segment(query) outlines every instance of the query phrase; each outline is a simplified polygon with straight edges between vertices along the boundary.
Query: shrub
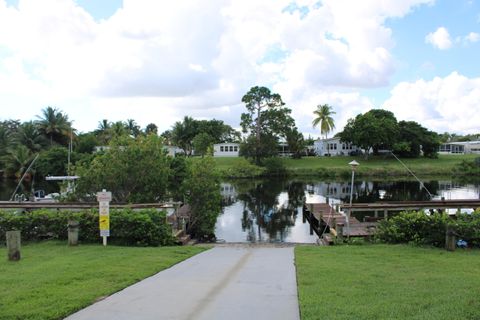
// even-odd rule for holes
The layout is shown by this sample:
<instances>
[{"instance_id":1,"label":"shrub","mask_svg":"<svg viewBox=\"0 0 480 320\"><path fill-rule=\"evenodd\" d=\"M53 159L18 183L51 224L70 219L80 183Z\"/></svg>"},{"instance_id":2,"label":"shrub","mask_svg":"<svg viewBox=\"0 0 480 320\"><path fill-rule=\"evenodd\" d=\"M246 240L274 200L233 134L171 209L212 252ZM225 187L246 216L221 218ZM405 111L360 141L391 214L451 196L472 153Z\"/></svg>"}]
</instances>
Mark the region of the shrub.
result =
<instances>
[{"instance_id":1,"label":"shrub","mask_svg":"<svg viewBox=\"0 0 480 320\"><path fill-rule=\"evenodd\" d=\"M376 235L380 240L389 243L412 243L418 245L431 245L439 247L444 246L446 228L450 218L444 214L436 213L429 215L422 211L417 212L403 212L387 220L383 220L379 223Z\"/></svg>"},{"instance_id":2,"label":"shrub","mask_svg":"<svg viewBox=\"0 0 480 320\"><path fill-rule=\"evenodd\" d=\"M480 247L480 211L478 210L470 214L461 213L457 213L455 221L453 223L454 229L457 234L457 237L467 241L469 246Z\"/></svg>"},{"instance_id":3,"label":"shrub","mask_svg":"<svg viewBox=\"0 0 480 320\"><path fill-rule=\"evenodd\" d=\"M467 160L463 160L462 162L455 166L453 170L454 174L459 175L476 176L480 176L480 157L478 157L473 160L469 161Z\"/></svg>"},{"instance_id":4,"label":"shrub","mask_svg":"<svg viewBox=\"0 0 480 320\"><path fill-rule=\"evenodd\" d=\"M267 175L272 176L286 176L287 172L283 159L276 157L271 157L262 160L262 165L265 167Z\"/></svg>"},{"instance_id":5,"label":"shrub","mask_svg":"<svg viewBox=\"0 0 480 320\"><path fill-rule=\"evenodd\" d=\"M37 241L45 239L59 239L63 240L67 238L67 224L69 219L73 219L78 221L80 227L79 240L86 242L96 242L100 240L99 231L98 212L95 210L85 210L78 212L46 210L37 210L29 212L0 211L0 238L2 242L5 241L5 232L11 230L20 230L22 234L22 241ZM144 209L137 211L130 209L122 209L120 210L111 210L110 215L110 221L111 237L109 237L109 242L121 245L142 246L156 246L173 244L173 239L171 228L166 221L166 212L153 209Z\"/></svg>"}]
</instances>

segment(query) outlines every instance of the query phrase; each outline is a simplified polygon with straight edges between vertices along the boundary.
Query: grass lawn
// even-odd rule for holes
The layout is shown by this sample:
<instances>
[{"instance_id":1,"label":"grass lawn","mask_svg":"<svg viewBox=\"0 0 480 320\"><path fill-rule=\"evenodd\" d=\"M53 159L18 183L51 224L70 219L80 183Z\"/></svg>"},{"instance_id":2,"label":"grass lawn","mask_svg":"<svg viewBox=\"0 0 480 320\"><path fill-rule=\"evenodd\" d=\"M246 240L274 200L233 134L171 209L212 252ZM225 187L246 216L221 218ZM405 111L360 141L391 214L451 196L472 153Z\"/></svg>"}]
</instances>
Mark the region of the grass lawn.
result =
<instances>
[{"instance_id":1,"label":"grass lawn","mask_svg":"<svg viewBox=\"0 0 480 320\"><path fill-rule=\"evenodd\" d=\"M376 245L365 246L297 247L295 251L300 305L302 320L321 319L480 319L480 250L448 252L440 249L417 248L408 246Z\"/></svg>"},{"instance_id":2,"label":"grass lawn","mask_svg":"<svg viewBox=\"0 0 480 320\"><path fill-rule=\"evenodd\" d=\"M363 157L336 156L330 157L305 157L301 159L295 159L285 158L284 163L287 169L291 174L298 175L324 175L329 173L350 175L351 170L348 163L353 160L359 161L360 165L357 170L358 174L376 176L399 176L403 175L408 176L408 172L399 161L392 157L380 156L370 156L367 160ZM422 158L408 159L401 159L402 162L411 170L417 174L424 175L448 175L452 173L452 169L463 160L472 160L479 155L440 155L437 159ZM218 169L224 170L238 166L245 159L238 157L223 157L215 158Z\"/></svg>"},{"instance_id":3,"label":"grass lawn","mask_svg":"<svg viewBox=\"0 0 480 320\"><path fill-rule=\"evenodd\" d=\"M109 295L175 264L206 249L199 247L174 247L144 248L92 245L81 245L77 247L68 247L65 242L44 242L23 246L21 251L22 259L18 262L11 262L7 261L6 247L0 247L0 319L60 319L78 310L91 304L101 297Z\"/></svg>"}]
</instances>

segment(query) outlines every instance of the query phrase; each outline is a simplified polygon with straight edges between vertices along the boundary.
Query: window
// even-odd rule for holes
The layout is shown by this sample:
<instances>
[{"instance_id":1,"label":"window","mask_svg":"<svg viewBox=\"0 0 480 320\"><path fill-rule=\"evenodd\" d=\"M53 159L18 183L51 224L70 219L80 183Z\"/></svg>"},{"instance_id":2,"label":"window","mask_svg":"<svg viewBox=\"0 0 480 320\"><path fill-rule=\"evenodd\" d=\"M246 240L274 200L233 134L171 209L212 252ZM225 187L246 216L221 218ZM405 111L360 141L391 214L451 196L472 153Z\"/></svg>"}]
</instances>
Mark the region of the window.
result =
<instances>
[{"instance_id":1,"label":"window","mask_svg":"<svg viewBox=\"0 0 480 320\"><path fill-rule=\"evenodd\" d=\"M237 152L238 152L238 146L234 146L234 151Z\"/></svg>"},{"instance_id":2,"label":"window","mask_svg":"<svg viewBox=\"0 0 480 320\"><path fill-rule=\"evenodd\" d=\"M229 148L230 150L228 151L233 152L233 146L230 146Z\"/></svg>"},{"instance_id":3,"label":"window","mask_svg":"<svg viewBox=\"0 0 480 320\"><path fill-rule=\"evenodd\" d=\"M220 146L220 152L224 152L224 147L222 146Z\"/></svg>"}]
</instances>

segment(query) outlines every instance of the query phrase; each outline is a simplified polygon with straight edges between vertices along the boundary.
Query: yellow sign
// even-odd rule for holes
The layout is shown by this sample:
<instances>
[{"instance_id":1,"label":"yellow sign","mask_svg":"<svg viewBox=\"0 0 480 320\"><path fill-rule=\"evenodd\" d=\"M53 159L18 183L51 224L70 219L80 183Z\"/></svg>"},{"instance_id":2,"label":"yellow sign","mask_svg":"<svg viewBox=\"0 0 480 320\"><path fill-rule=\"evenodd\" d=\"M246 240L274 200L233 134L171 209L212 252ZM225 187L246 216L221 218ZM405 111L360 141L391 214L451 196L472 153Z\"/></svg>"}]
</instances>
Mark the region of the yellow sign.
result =
<instances>
[{"instance_id":1,"label":"yellow sign","mask_svg":"<svg viewBox=\"0 0 480 320\"><path fill-rule=\"evenodd\" d=\"M107 215L101 215L99 220L99 224L100 230L109 230L109 216Z\"/></svg>"}]
</instances>

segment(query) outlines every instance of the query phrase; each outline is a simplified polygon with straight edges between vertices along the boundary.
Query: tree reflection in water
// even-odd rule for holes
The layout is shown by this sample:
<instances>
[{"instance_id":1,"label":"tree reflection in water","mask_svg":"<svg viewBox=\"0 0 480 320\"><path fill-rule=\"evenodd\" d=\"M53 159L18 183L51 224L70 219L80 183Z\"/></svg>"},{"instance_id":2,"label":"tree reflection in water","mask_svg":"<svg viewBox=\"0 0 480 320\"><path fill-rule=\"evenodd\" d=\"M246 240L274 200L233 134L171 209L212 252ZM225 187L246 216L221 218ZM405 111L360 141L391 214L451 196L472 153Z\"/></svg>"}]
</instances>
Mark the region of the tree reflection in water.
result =
<instances>
[{"instance_id":1,"label":"tree reflection in water","mask_svg":"<svg viewBox=\"0 0 480 320\"><path fill-rule=\"evenodd\" d=\"M325 181L274 179L253 180L252 179L228 181L221 185L224 196L223 211L229 213L228 219L221 220L227 229L220 230L219 234L227 240L230 232L235 232L235 241L249 241L253 242L266 241L296 241L302 237L301 241L305 241L309 235L308 225L302 225L301 210L305 193L323 197L323 202L327 198L334 203L343 202L348 204L350 193L350 181ZM422 188L419 182L410 180L388 181L372 181L357 179L354 184L353 197L353 203L360 203L386 201L429 200L428 192ZM465 185L456 182L431 180L424 182L431 194L438 196L448 188L456 188L461 187L469 189L471 185ZM306 234L300 237L301 232ZM218 228L222 228L220 223Z\"/></svg>"}]
</instances>

